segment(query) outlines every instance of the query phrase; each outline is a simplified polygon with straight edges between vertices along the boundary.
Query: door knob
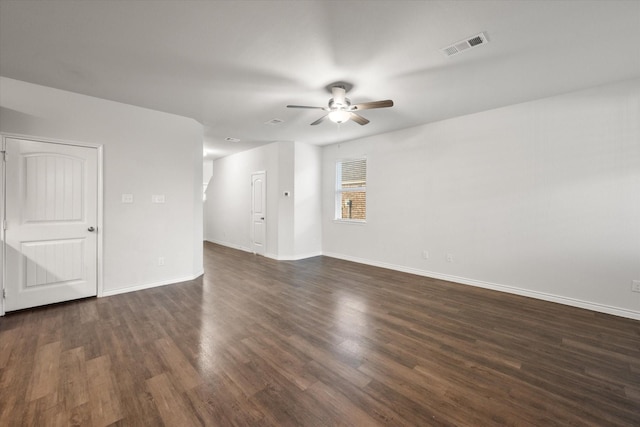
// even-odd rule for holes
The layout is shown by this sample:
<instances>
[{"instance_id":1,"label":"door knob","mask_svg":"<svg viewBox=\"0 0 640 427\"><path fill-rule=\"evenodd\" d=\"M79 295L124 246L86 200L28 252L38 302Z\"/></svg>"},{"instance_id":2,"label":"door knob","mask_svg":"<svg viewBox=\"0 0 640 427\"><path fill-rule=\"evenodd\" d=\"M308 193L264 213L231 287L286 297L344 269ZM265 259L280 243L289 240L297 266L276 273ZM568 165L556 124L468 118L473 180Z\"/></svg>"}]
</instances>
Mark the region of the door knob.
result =
<instances>
[{"instance_id":1,"label":"door knob","mask_svg":"<svg viewBox=\"0 0 640 427\"><path fill-rule=\"evenodd\" d=\"M262 220L263 220L266 218L264 217L259 218Z\"/></svg>"},{"instance_id":2,"label":"door knob","mask_svg":"<svg viewBox=\"0 0 640 427\"><path fill-rule=\"evenodd\" d=\"M88 228L88 231L91 232L95 231L95 228L91 226L91 227Z\"/></svg>"}]
</instances>

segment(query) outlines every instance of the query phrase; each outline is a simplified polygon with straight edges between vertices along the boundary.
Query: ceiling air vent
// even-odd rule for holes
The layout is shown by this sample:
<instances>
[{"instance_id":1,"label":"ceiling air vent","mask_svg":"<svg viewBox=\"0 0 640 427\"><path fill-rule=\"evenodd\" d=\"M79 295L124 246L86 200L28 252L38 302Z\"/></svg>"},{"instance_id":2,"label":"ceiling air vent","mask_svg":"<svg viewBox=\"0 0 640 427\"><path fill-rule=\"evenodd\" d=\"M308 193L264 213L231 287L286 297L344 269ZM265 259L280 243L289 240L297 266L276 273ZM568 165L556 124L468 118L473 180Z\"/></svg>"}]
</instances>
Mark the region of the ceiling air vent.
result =
<instances>
[{"instance_id":1,"label":"ceiling air vent","mask_svg":"<svg viewBox=\"0 0 640 427\"><path fill-rule=\"evenodd\" d=\"M444 54L449 57L457 54L469 49L483 45L487 44L488 40L485 33L483 32L469 38L459 41L451 45L441 49Z\"/></svg>"},{"instance_id":2,"label":"ceiling air vent","mask_svg":"<svg viewBox=\"0 0 640 427\"><path fill-rule=\"evenodd\" d=\"M240 140L241 139L231 137L227 137L226 136L225 141L232 142L239 142Z\"/></svg>"}]
</instances>

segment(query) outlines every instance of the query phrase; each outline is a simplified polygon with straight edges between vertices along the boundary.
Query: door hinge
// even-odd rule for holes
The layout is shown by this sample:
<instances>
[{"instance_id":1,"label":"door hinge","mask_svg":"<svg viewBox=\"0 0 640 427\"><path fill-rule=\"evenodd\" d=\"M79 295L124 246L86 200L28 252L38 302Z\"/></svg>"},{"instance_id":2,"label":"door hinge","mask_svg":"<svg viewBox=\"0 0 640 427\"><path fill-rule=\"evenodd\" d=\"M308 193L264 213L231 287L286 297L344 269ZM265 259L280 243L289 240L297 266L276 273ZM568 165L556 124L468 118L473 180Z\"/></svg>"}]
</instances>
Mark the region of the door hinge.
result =
<instances>
[{"instance_id":1,"label":"door hinge","mask_svg":"<svg viewBox=\"0 0 640 427\"><path fill-rule=\"evenodd\" d=\"M2 295L3 299L6 299L6 289L3 289Z\"/></svg>"},{"instance_id":2,"label":"door hinge","mask_svg":"<svg viewBox=\"0 0 640 427\"><path fill-rule=\"evenodd\" d=\"M6 219L3 219L2 222L2 226L3 230L5 230L6 232L7 228L7 223Z\"/></svg>"},{"instance_id":3,"label":"door hinge","mask_svg":"<svg viewBox=\"0 0 640 427\"><path fill-rule=\"evenodd\" d=\"M2 161L5 162L6 162L6 151L2 150L4 151L0 151L0 152L2 155Z\"/></svg>"}]
</instances>

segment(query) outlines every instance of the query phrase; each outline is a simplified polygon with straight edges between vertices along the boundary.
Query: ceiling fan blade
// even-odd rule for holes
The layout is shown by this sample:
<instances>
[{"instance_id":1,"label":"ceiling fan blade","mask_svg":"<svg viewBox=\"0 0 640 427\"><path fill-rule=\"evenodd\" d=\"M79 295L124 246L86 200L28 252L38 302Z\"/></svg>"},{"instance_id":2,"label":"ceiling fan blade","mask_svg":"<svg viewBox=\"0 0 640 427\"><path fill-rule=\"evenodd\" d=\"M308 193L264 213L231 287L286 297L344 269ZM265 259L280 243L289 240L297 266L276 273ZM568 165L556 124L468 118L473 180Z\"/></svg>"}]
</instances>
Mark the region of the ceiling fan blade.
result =
<instances>
[{"instance_id":1,"label":"ceiling fan blade","mask_svg":"<svg viewBox=\"0 0 640 427\"><path fill-rule=\"evenodd\" d=\"M365 125L369 123L370 121L362 116L359 115L355 113L351 112L350 115L350 119L355 122L361 125Z\"/></svg>"},{"instance_id":2,"label":"ceiling fan blade","mask_svg":"<svg viewBox=\"0 0 640 427\"><path fill-rule=\"evenodd\" d=\"M289 105L285 106L288 108L292 108L311 109L318 109L325 110L328 108L324 107L309 106L293 105Z\"/></svg>"},{"instance_id":3,"label":"ceiling fan blade","mask_svg":"<svg viewBox=\"0 0 640 427\"><path fill-rule=\"evenodd\" d=\"M382 101L367 102L354 105L350 107L351 111L371 109L392 107L394 104L392 100L380 100Z\"/></svg>"},{"instance_id":4,"label":"ceiling fan blade","mask_svg":"<svg viewBox=\"0 0 640 427\"><path fill-rule=\"evenodd\" d=\"M324 121L328 116L329 115L326 115L317 120L310 124L313 126L313 125L317 125Z\"/></svg>"}]
</instances>

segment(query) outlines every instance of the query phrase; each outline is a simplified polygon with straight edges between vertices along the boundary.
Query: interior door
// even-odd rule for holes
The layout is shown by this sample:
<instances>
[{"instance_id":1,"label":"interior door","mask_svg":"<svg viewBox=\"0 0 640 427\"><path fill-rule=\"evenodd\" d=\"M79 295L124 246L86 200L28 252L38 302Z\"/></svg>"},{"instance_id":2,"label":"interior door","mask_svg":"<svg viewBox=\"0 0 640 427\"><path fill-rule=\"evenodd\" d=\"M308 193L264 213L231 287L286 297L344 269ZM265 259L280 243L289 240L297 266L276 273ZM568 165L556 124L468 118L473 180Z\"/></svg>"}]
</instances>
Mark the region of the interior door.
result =
<instances>
[{"instance_id":1,"label":"interior door","mask_svg":"<svg viewBox=\"0 0 640 427\"><path fill-rule=\"evenodd\" d=\"M6 140L6 211L5 251L6 263L5 287L6 293L5 310L10 311L97 295L97 214L98 188L97 149L93 148L9 138Z\"/></svg>"},{"instance_id":2,"label":"interior door","mask_svg":"<svg viewBox=\"0 0 640 427\"><path fill-rule=\"evenodd\" d=\"M266 175L264 171L252 174L251 188L252 198L252 249L255 254L265 255L266 223Z\"/></svg>"}]
</instances>

